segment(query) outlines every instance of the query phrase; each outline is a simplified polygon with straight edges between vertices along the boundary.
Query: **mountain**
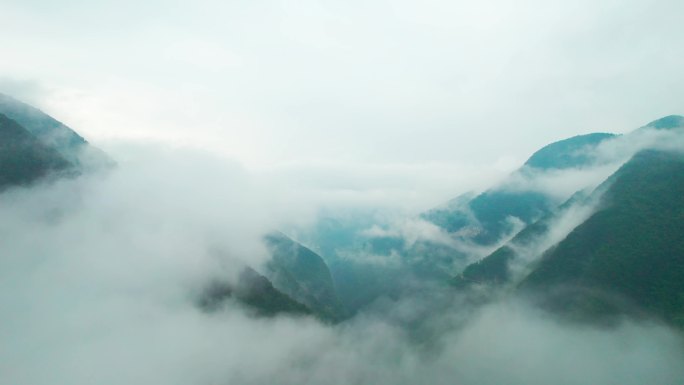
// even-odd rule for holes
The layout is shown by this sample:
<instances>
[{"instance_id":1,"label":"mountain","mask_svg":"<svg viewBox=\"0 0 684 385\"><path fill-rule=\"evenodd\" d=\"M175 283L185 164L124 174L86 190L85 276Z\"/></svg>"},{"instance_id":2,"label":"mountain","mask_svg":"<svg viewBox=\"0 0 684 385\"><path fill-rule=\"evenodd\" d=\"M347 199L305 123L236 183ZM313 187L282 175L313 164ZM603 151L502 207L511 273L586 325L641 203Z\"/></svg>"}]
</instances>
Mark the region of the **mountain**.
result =
<instances>
[{"instance_id":1,"label":"mountain","mask_svg":"<svg viewBox=\"0 0 684 385\"><path fill-rule=\"evenodd\" d=\"M18 123L4 115L0 113L0 171L0 190L16 185L26 185L54 173L65 172L73 168L72 164L62 156L59 152L43 143Z\"/></svg>"},{"instance_id":2,"label":"mountain","mask_svg":"<svg viewBox=\"0 0 684 385\"><path fill-rule=\"evenodd\" d=\"M511 278L510 266L510 262L518 258L518 247L524 247L533 242L534 239L545 233L548 229L547 222L551 215L547 215L542 219L528 226L514 237L511 241L500 247L492 253L480 260L467 266L461 274L453 279L453 284L460 286L471 284L492 284L497 285L509 282Z\"/></svg>"},{"instance_id":3,"label":"mountain","mask_svg":"<svg viewBox=\"0 0 684 385\"><path fill-rule=\"evenodd\" d=\"M625 310L628 303L680 326L684 325L684 157L681 152L646 150L637 154L614 174L605 184L607 190L602 195L600 208L556 246L546 251L536 267L521 284L522 289L561 294L553 297L552 303L558 308L589 316L612 314Z\"/></svg>"},{"instance_id":4,"label":"mountain","mask_svg":"<svg viewBox=\"0 0 684 385\"><path fill-rule=\"evenodd\" d=\"M423 218L441 227L451 233L466 232L465 239L480 245L493 245L516 229L516 223L510 219L515 218L523 224L529 224L552 212L559 202L542 192L531 189L510 189L500 187L488 190L470 199L466 196L457 199L445 207L433 209L422 215ZM522 168L515 172L510 179L532 180L538 172L594 166L596 159L591 153L597 146L607 140L613 139L617 135L605 133L595 133L577 136L550 144L535 152L525 163Z\"/></svg>"},{"instance_id":5,"label":"mountain","mask_svg":"<svg viewBox=\"0 0 684 385\"><path fill-rule=\"evenodd\" d=\"M648 129L667 130L682 127L684 127L684 116L676 115L671 115L664 117L651 122L641 129Z\"/></svg>"},{"instance_id":6,"label":"mountain","mask_svg":"<svg viewBox=\"0 0 684 385\"><path fill-rule=\"evenodd\" d=\"M592 200L585 191L580 191L574 195L563 204L519 232L510 240L490 254L478 261L467 266L460 275L453 278L452 284L458 287L468 286L474 284L503 285L511 282L514 278L512 269L519 268L526 269L526 263L535 259L548 247L552 246L566 234L558 231L561 223L566 227L573 226L573 222L582 218L581 212L590 209Z\"/></svg>"},{"instance_id":7,"label":"mountain","mask_svg":"<svg viewBox=\"0 0 684 385\"><path fill-rule=\"evenodd\" d=\"M466 267L462 273L453 279L452 283L459 287L474 284L499 284L508 283L511 278L511 264L518 265L524 264L526 260L536 259L544 250L539 248L540 242L546 242L546 246L552 246L549 242L550 232L556 226L556 222L563 220L570 209L581 209L582 205L586 206L594 200L581 191L575 194L566 203L544 215L542 218L526 227L505 244L486 257ZM556 165L562 165L574 167L594 163L597 158L596 147L601 141L615 137L610 134L590 134L551 144L538 151L526 162L526 166L550 168ZM620 137L624 144L639 142L639 135L654 130L658 131L669 130L684 126L684 117L672 115L654 121L631 133ZM579 152L575 151L577 156L568 158L572 148L582 148ZM601 195L598 191L594 196ZM554 162L547 161L554 158Z\"/></svg>"},{"instance_id":8,"label":"mountain","mask_svg":"<svg viewBox=\"0 0 684 385\"><path fill-rule=\"evenodd\" d=\"M255 315L268 317L283 313L297 315L308 315L312 312L305 306L274 288L271 282L265 277L250 268L245 268L239 276L237 284L233 285L227 282L215 281L211 282L201 294L198 300L198 306L209 313L218 310L229 300L234 299L253 311Z\"/></svg>"},{"instance_id":9,"label":"mountain","mask_svg":"<svg viewBox=\"0 0 684 385\"><path fill-rule=\"evenodd\" d=\"M460 207L439 208L433 209L421 215L422 218L443 228L444 230L480 245L493 245L509 232L513 231L516 226L509 218L516 218L524 223L529 223L549 212L553 205L551 199L542 193L535 191L508 191L504 189L491 189L480 194Z\"/></svg>"},{"instance_id":10,"label":"mountain","mask_svg":"<svg viewBox=\"0 0 684 385\"><path fill-rule=\"evenodd\" d=\"M274 286L279 290L305 305L323 318L334 320L340 319L344 314L338 298L332 276L328 266L321 256L279 232L275 232L266 235L264 240L271 253L272 258L268 263L266 276L272 281Z\"/></svg>"},{"instance_id":11,"label":"mountain","mask_svg":"<svg viewBox=\"0 0 684 385\"><path fill-rule=\"evenodd\" d=\"M0 191L11 186L26 185L49 176L77 175L83 168L84 155L90 160L112 164L108 157L90 145L79 135L68 127L39 110L0 93ZM205 310L212 311L220 307L227 299L232 298L252 309L257 315L270 316L281 313L302 314L312 314L308 308L275 288L269 280L250 268L245 268L239 277L237 284L218 281L211 282L199 298L198 305ZM288 259L284 249L276 254L274 270L280 274L291 269L295 277L312 286L312 298L327 301L325 295L316 296L314 276L305 271L307 264L312 264L312 273L320 270L318 256L313 257L295 247L295 255L293 260ZM327 304L316 303L323 309Z\"/></svg>"},{"instance_id":12,"label":"mountain","mask_svg":"<svg viewBox=\"0 0 684 385\"><path fill-rule=\"evenodd\" d=\"M362 231L374 227L372 222L354 232L333 230L340 227L329 221L319 227L330 236L318 237L315 243L328 259L337 284L338 293L346 308L353 312L371 303L379 297L395 297L408 290L407 282L443 282L453 276L455 271L461 271L472 258L473 250L485 252L522 228L543 218L551 219L561 202L544 192L534 190L533 182L538 175L570 168L593 167L598 161L591 153L600 144L617 136L611 134L598 133L578 136L548 145L538 151L501 186L490 189L480 194L467 193L451 200L446 204L422 214L417 220L425 220L448 232L447 239L431 240L427 239L405 240L400 232L389 232L364 237ZM465 277L477 281L505 280L508 273L508 260L515 252L510 248L502 248L482 265L470 267ZM511 181L527 183L523 188L510 188ZM376 226L391 231L391 226ZM345 258L338 257L339 253L346 254Z\"/></svg>"},{"instance_id":13,"label":"mountain","mask_svg":"<svg viewBox=\"0 0 684 385\"><path fill-rule=\"evenodd\" d=\"M558 169L579 168L591 165L595 162L594 149L605 140L614 138L617 135L608 133L591 133L593 134L581 135L549 144L536 152L523 164L528 167L545 170L554 169Z\"/></svg>"},{"instance_id":14,"label":"mountain","mask_svg":"<svg viewBox=\"0 0 684 385\"><path fill-rule=\"evenodd\" d=\"M0 113L13 120L23 127L45 146L53 149L72 164L80 168L84 166L84 158L89 167L95 167L111 165L112 161L100 150L92 146L82 137L69 127L38 109L4 94L0 93Z\"/></svg>"}]
</instances>

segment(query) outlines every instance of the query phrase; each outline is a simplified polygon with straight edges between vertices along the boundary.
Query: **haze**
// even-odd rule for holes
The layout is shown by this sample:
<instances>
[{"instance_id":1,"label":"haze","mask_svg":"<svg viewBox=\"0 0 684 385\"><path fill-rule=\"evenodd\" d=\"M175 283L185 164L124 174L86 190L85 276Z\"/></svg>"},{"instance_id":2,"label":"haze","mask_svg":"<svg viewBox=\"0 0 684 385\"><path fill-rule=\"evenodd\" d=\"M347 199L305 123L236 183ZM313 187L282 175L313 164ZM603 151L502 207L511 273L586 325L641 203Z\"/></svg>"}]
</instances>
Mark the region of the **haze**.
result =
<instances>
[{"instance_id":1,"label":"haze","mask_svg":"<svg viewBox=\"0 0 684 385\"><path fill-rule=\"evenodd\" d=\"M0 92L37 107L72 128L112 161L91 169L76 161L67 177L41 177L40 154L61 160L59 151L48 152L36 136L5 115L16 112L5 97L0 127L28 143L14 160L38 159L27 167L40 175L28 183L0 187L0 385L335 384L524 384L679 385L684 377L684 342L675 295L654 304L654 314L631 307L604 323L599 302L596 319L586 323L548 311L518 286L562 240L607 207L605 190L621 198L623 219L649 214L648 220L618 223L615 228L646 228L643 248L652 240L684 251L679 222L659 205L680 198L684 179L667 175L652 189L619 173L637 154L652 151L642 162L668 161L652 172L682 171L683 117L669 116L672 127L634 130L662 116L684 113L683 1L402 0L322 1L175 1L2 0L0 8ZM310 248L307 263L318 266L316 286L295 276L293 292L315 293L332 280L330 315L281 288L269 270L275 254L265 236L274 232ZM567 154L588 156L570 167L520 167L534 152L554 141L592 132L615 133ZM273 306L298 302L306 311L261 316L236 288L246 270L262 278ZM502 269L512 277L510 283L465 282L464 270L507 245L518 258ZM233 290L215 310L202 307L208 287L217 281ZM496 221L477 218L474 202L482 191L491 194L480 201ZM580 250L613 230L575 237ZM674 278L646 294L680 290ZM620 277L609 260L595 271ZM510 214L530 203L531 218ZM680 270L666 266L662 275L669 279ZM651 175L638 165L631 165L634 175ZM610 191L613 180L623 181L622 191ZM531 227L531 237L514 238ZM632 188L644 195L628 199ZM491 229L491 240L477 239Z\"/></svg>"},{"instance_id":2,"label":"haze","mask_svg":"<svg viewBox=\"0 0 684 385\"><path fill-rule=\"evenodd\" d=\"M211 149L253 166L358 168L395 167L410 175L441 166L446 173L484 165L511 170L536 149L552 141L587 132L623 132L661 116L678 112L684 95L681 15L684 7L680 1L481 1L477 2L429 1L194 1L68 1L12 0L0 3L2 90L46 109L97 144L112 139L146 138Z\"/></svg>"}]
</instances>

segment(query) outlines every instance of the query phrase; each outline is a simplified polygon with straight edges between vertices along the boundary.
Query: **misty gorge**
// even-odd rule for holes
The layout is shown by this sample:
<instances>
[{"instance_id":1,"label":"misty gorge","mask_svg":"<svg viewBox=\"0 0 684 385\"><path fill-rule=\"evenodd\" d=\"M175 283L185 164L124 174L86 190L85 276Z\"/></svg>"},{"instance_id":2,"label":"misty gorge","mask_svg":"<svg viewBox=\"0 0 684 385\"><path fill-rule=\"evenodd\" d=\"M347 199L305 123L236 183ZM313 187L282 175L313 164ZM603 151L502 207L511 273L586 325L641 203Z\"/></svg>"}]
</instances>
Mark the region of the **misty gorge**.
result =
<instances>
[{"instance_id":1,"label":"misty gorge","mask_svg":"<svg viewBox=\"0 0 684 385\"><path fill-rule=\"evenodd\" d=\"M508 1L463 2L200 1L196 4L120 1L10 1L0 3L0 38L5 52L0 60L0 385L95 384L196 385L417 385L684 384L684 115L682 31L677 17L684 9L680 2L632 0L623 3Z\"/></svg>"}]
</instances>

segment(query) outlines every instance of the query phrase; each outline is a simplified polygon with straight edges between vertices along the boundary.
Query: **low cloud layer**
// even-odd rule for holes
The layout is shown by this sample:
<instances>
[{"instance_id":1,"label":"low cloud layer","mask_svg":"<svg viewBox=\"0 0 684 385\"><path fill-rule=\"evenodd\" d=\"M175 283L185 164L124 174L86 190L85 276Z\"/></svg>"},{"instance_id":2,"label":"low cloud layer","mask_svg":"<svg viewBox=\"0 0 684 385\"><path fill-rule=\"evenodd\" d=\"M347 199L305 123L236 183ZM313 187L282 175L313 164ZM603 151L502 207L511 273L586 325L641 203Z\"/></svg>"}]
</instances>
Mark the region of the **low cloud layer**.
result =
<instances>
[{"instance_id":1,"label":"low cloud layer","mask_svg":"<svg viewBox=\"0 0 684 385\"><path fill-rule=\"evenodd\" d=\"M521 165L528 154L553 141L588 132L626 132L648 121L681 111L684 89L681 16L684 2L675 0L576 1L490 0L479 2L380 0L348 1L156 1L10 0L0 2L0 90L35 105L71 127L113 157L119 165L108 172L0 193L0 384L139 385L347 385L351 384L566 385L680 385L684 374L684 341L681 332L656 323L625 322L608 329L562 323L518 300L504 300L479 308L449 289L425 285L401 298L380 298L354 318L337 325L323 324L311 318L251 318L238 303L229 302L223 311L207 315L194 305L197 294L211 279L232 279L245 264L258 269L269 256L260 237L273 229L305 229L328 212L332 219L352 217L344 235L371 228L367 235L395 235L414 245L421 240L453 245L438 228L409 218L469 190L483 191ZM561 201L578 190L596 185L647 142L682 150L684 142L670 140L667 133L642 133L603 143L598 149L603 167L511 177L500 186L505 189L542 191ZM589 212L578 210L558 219L541 249L561 238ZM402 264L396 252L375 266ZM375 213L388 219L373 229Z\"/></svg>"},{"instance_id":2,"label":"low cloud layer","mask_svg":"<svg viewBox=\"0 0 684 385\"><path fill-rule=\"evenodd\" d=\"M11 190L0 195L0 231L3 235L0 257L0 383L46 384L271 384L475 384L642 384L647 383L674 384L684 376L682 338L678 333L656 324L624 323L613 330L562 324L520 302L510 301L475 310L455 293L441 289L393 301L381 301L349 321L336 325L324 325L310 318L251 319L237 303L230 303L222 313L206 314L196 308L193 297L203 282L217 275L230 276L240 264L258 265L267 257L259 236L280 222L284 214L247 172L235 163L192 152L132 146L117 168L107 173L60 181L48 186Z\"/></svg>"}]
</instances>

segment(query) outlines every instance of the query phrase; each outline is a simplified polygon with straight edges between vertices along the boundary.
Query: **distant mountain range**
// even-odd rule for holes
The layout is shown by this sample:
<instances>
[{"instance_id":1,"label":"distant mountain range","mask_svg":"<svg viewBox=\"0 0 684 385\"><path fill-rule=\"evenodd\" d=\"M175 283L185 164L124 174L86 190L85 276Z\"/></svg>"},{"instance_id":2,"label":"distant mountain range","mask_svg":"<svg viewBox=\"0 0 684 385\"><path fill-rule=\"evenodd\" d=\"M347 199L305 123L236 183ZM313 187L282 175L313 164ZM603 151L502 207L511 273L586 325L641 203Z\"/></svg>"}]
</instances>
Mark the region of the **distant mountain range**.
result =
<instances>
[{"instance_id":1,"label":"distant mountain range","mask_svg":"<svg viewBox=\"0 0 684 385\"><path fill-rule=\"evenodd\" d=\"M511 190L504 188L492 188L470 199L457 198L445 207L431 210L424 214L424 218L438 225L450 233L456 233L467 228L473 229L464 237L478 245L492 245L514 230L515 225L509 218L515 218L525 224L530 224L551 212L558 204L552 197L534 189ZM538 171L563 170L587 167L594 164L597 160L591 151L605 141L614 138L615 134L596 133L577 136L550 144L535 152L511 178L519 177L523 179L528 178Z\"/></svg>"},{"instance_id":2,"label":"distant mountain range","mask_svg":"<svg viewBox=\"0 0 684 385\"><path fill-rule=\"evenodd\" d=\"M552 143L536 152L504 182L479 194L467 193L416 218L444 238L404 240L402 233L386 231L361 232L373 222L364 219L354 226L330 220L324 222L311 249L280 232L265 233L263 241L272 255L266 266L246 266L236 282L209 281L197 299L199 309L218 312L226 301L238 301L259 317L285 313L336 322L350 316L382 296L398 296L422 283L449 285L463 293L484 287L496 292L535 298L541 306L572 318L598 320L625 314L654 317L684 328L684 117L673 115L655 121L626 135L599 133L578 136ZM112 166L113 161L67 126L36 109L0 93L0 191L76 176L105 165ZM570 172L599 170L613 164L602 183L579 180L575 194L555 195L539 187L539 178L551 175L561 178ZM387 262L370 264L361 259L380 256ZM475 260L472 250L487 250Z\"/></svg>"},{"instance_id":3,"label":"distant mountain range","mask_svg":"<svg viewBox=\"0 0 684 385\"><path fill-rule=\"evenodd\" d=\"M623 314L648 314L681 326L681 299L684 291L677 283L684 270L681 266L684 218L678 210L684 201L677 181L684 173L677 165L684 152L684 117L674 115L659 119L625 135L598 133L577 136L550 144L535 152L519 169L497 186L478 194L465 193L444 205L422 214L417 218L436 225L450 240L410 239L386 226L368 236L368 230L377 226L367 219L325 219L309 239L329 265L340 300L350 315L360 311L381 297L397 298L420 289L420 285L446 282L461 291L485 287L497 298L502 294L544 293L543 307L556 310L563 308L566 315L596 319ZM611 212L608 208L627 205L619 196L638 198L641 203L619 211L630 213L620 221L600 222L595 229L591 224ZM553 183L564 183L567 178L574 178L566 195L552 193L539 186L546 182L553 191ZM630 169L640 170L643 175L626 178ZM582 241L572 241L588 225L592 230L583 233ZM609 274L618 274L626 282L611 281ZM612 245L613 241L629 248L631 253ZM580 261L584 268L572 270L571 265ZM622 254L609 257L608 248ZM658 209L649 206L666 203ZM480 257L475 253L490 250ZM642 184L649 180L649 190ZM595 245L583 237L596 240ZM630 228L634 233L623 232Z\"/></svg>"},{"instance_id":4,"label":"distant mountain range","mask_svg":"<svg viewBox=\"0 0 684 385\"><path fill-rule=\"evenodd\" d=\"M523 292L545 293L543 301L546 307L584 318L593 318L638 312L654 315L679 326L684 326L684 147L680 148L647 147L638 152L604 182L592 192L579 192L565 203L524 228L507 243L485 258L468 266L452 282L458 287L483 286L502 286ZM649 130L668 130L684 145L684 119L680 116L669 116L653 122L635 131L639 134ZM573 210L578 221L559 239L550 239L555 225ZM632 140L629 134L622 140Z\"/></svg>"}]
</instances>

